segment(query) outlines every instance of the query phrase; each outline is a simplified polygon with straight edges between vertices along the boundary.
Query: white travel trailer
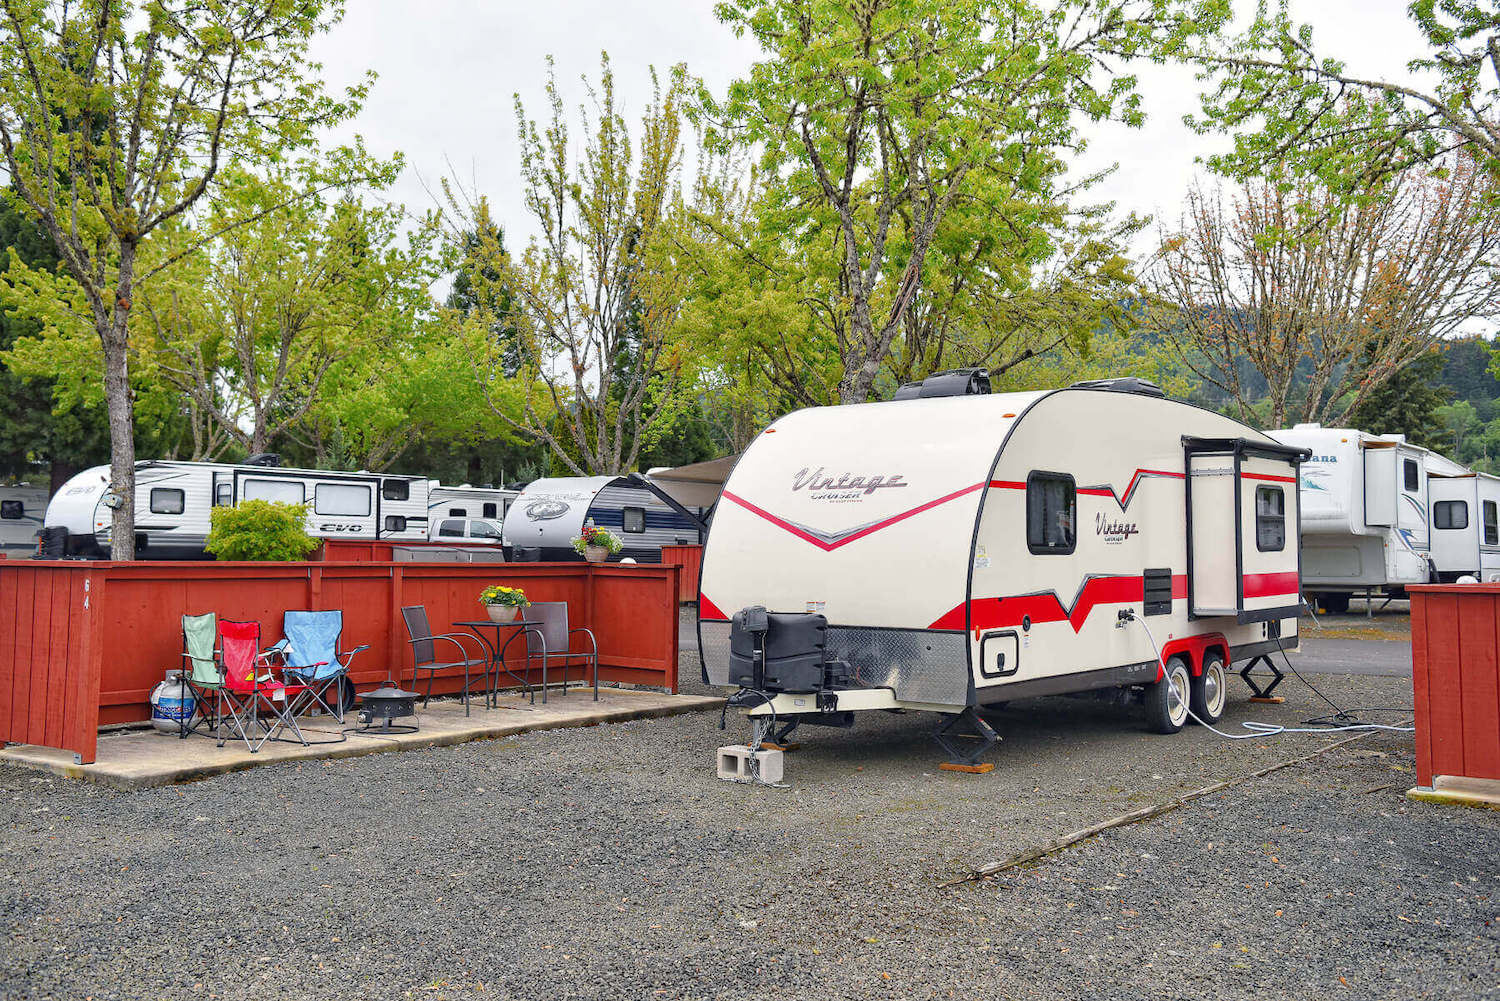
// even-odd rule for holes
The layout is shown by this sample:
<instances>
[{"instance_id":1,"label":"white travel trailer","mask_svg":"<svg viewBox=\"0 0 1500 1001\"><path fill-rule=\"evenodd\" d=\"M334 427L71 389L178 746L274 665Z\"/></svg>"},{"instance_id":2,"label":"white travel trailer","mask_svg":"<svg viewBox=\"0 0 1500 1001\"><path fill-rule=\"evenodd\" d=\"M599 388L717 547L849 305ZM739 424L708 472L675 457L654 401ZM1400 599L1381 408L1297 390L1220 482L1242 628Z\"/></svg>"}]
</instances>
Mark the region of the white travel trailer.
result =
<instances>
[{"instance_id":1,"label":"white travel trailer","mask_svg":"<svg viewBox=\"0 0 1500 1001\"><path fill-rule=\"evenodd\" d=\"M644 563L660 562L662 545L700 543L702 526L697 514L649 487L644 478L599 476L538 479L525 486L512 504L504 523L504 541L513 550L529 551L541 560L572 560L578 558L570 543L586 523L610 530L625 543L619 558L631 558Z\"/></svg>"},{"instance_id":2,"label":"white travel trailer","mask_svg":"<svg viewBox=\"0 0 1500 1001\"><path fill-rule=\"evenodd\" d=\"M13 486L0 486L0 553L12 558L33 555L37 550L37 535L42 530L48 495L46 490L26 484Z\"/></svg>"},{"instance_id":3,"label":"white travel trailer","mask_svg":"<svg viewBox=\"0 0 1500 1001\"><path fill-rule=\"evenodd\" d=\"M1346 610L1352 595L1400 597L1406 585L1438 581L1440 568L1434 559L1430 517L1431 485L1437 477L1462 476L1469 470L1430 450L1407 443L1403 435L1374 435L1353 429L1324 428L1317 424L1303 424L1268 434L1287 445L1308 449L1311 455L1301 469L1303 584L1310 598L1334 613Z\"/></svg>"},{"instance_id":4,"label":"white travel trailer","mask_svg":"<svg viewBox=\"0 0 1500 1001\"><path fill-rule=\"evenodd\" d=\"M488 487L477 487L466 484L458 486L445 486L432 479L428 486L428 511L429 523L444 518L464 518L503 522L511 504L520 493L516 490Z\"/></svg>"},{"instance_id":5,"label":"white travel trailer","mask_svg":"<svg viewBox=\"0 0 1500 1001\"><path fill-rule=\"evenodd\" d=\"M1500 581L1500 479L1489 474L1466 471L1458 474L1431 473L1429 481L1431 504L1431 555L1439 581L1446 583L1453 582L1464 576L1472 576L1483 582Z\"/></svg>"},{"instance_id":6,"label":"white travel trailer","mask_svg":"<svg viewBox=\"0 0 1500 1001\"><path fill-rule=\"evenodd\" d=\"M307 531L315 537L419 541L427 539L427 478L363 472L341 472L285 468L270 464L275 458L267 457L267 465L233 464L163 460L136 463L136 553L138 559L204 559L211 509L253 499L308 504ZM45 526L67 530L65 550L69 556L107 557L112 514L108 502L109 466L98 466L80 473L65 483L47 507Z\"/></svg>"},{"instance_id":7,"label":"white travel trailer","mask_svg":"<svg viewBox=\"0 0 1500 1001\"><path fill-rule=\"evenodd\" d=\"M1168 399L1143 380L1112 380L1055 391L1001 394L944 395L958 380L930 376L924 398L800 410L776 421L748 447L725 484L705 547L699 603L699 642L706 684L742 687L734 703L749 709L759 737L778 722L783 736L801 722L849 726L859 710L928 710L949 716L935 735L964 771L988 769L952 743L951 728L961 718L993 740L977 709L1027 697L1099 690L1119 699L1142 695L1155 729L1174 732L1188 717L1159 666L1156 644L1178 687L1205 720L1222 716L1230 665L1249 667L1279 648L1294 648L1299 610L1296 468L1305 454L1227 417Z\"/></svg>"}]
</instances>

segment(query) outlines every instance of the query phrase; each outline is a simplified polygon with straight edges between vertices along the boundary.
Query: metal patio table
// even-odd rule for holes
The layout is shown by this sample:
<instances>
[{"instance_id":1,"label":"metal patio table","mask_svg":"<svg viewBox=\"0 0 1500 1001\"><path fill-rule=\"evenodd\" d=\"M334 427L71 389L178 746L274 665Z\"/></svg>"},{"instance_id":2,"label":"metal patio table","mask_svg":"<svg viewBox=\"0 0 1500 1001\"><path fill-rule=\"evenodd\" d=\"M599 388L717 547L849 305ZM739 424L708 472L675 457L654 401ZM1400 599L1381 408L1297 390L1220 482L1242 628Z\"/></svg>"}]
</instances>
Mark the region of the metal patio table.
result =
<instances>
[{"instance_id":1,"label":"metal patio table","mask_svg":"<svg viewBox=\"0 0 1500 1001\"><path fill-rule=\"evenodd\" d=\"M453 624L470 629L489 651L495 677L495 684L486 690L486 708L498 707L499 675L502 671L518 682L530 696L531 705L536 703L536 690L528 681L532 660L530 644L526 644L526 677L516 675L505 663L502 655L516 635L539 628L542 623L536 620L529 620L519 616L508 622L497 622L489 619L458 621ZM546 683L547 664L544 656L542 664L542 686L543 704L547 701ZM522 633L513 635L502 644L500 640L500 632L505 629L521 629ZM486 635L485 630L493 630L494 643Z\"/></svg>"}]
</instances>

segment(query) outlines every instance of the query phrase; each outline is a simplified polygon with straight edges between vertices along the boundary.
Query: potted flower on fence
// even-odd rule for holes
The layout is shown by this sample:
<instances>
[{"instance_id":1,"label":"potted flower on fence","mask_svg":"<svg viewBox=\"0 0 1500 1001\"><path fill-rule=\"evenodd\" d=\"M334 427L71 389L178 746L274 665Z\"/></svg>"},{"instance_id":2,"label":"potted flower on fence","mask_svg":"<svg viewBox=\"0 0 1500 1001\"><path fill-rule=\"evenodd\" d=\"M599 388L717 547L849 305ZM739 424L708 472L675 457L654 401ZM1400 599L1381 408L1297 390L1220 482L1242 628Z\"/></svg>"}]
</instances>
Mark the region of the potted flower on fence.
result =
<instances>
[{"instance_id":1,"label":"potted flower on fence","mask_svg":"<svg viewBox=\"0 0 1500 1001\"><path fill-rule=\"evenodd\" d=\"M623 542L616 535L605 529L587 523L583 528L581 534L571 540L572 548L588 561L597 563L604 562L608 556L619 553L623 547Z\"/></svg>"},{"instance_id":2,"label":"potted flower on fence","mask_svg":"<svg viewBox=\"0 0 1500 1001\"><path fill-rule=\"evenodd\" d=\"M500 623L513 621L520 610L530 604L523 589L495 584L489 586L480 591L479 600L486 608L489 618L495 622Z\"/></svg>"}]
</instances>

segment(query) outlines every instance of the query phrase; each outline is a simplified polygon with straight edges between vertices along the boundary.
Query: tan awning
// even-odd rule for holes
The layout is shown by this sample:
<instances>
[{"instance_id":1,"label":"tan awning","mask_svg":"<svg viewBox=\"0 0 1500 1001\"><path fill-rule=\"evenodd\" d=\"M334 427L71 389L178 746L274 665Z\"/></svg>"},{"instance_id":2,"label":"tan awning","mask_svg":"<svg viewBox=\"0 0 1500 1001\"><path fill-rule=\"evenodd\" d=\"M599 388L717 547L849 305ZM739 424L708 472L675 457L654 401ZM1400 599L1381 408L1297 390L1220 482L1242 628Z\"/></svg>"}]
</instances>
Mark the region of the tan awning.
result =
<instances>
[{"instance_id":1,"label":"tan awning","mask_svg":"<svg viewBox=\"0 0 1500 1001\"><path fill-rule=\"evenodd\" d=\"M717 502L723 485L740 455L736 454L716 459L677 467L660 467L649 469L645 475L649 481L686 508L709 508Z\"/></svg>"}]
</instances>

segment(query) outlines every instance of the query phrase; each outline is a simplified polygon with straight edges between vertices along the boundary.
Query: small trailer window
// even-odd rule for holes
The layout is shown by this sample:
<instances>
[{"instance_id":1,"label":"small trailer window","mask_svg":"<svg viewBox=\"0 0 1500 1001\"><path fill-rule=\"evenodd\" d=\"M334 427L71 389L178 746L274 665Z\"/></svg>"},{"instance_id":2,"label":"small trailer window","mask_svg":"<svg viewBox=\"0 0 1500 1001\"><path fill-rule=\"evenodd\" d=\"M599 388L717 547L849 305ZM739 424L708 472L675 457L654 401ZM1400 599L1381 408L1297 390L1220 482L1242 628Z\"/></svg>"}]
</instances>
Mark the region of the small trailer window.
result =
<instances>
[{"instance_id":1,"label":"small trailer window","mask_svg":"<svg viewBox=\"0 0 1500 1001\"><path fill-rule=\"evenodd\" d=\"M450 517L465 517L467 514L466 508L449 508L448 512L447 512Z\"/></svg>"},{"instance_id":2,"label":"small trailer window","mask_svg":"<svg viewBox=\"0 0 1500 1001\"><path fill-rule=\"evenodd\" d=\"M446 520L440 523L438 535L441 537L453 537L460 538L464 536L464 522L461 520Z\"/></svg>"},{"instance_id":3,"label":"small trailer window","mask_svg":"<svg viewBox=\"0 0 1500 1001\"><path fill-rule=\"evenodd\" d=\"M1257 550L1264 552L1282 551L1285 546L1285 522L1284 493L1282 487L1263 485L1256 488L1256 532Z\"/></svg>"},{"instance_id":4,"label":"small trailer window","mask_svg":"<svg viewBox=\"0 0 1500 1001\"><path fill-rule=\"evenodd\" d=\"M409 499L410 493L410 484L407 480L387 479L382 481L382 496L384 500L399 501L405 501Z\"/></svg>"},{"instance_id":5,"label":"small trailer window","mask_svg":"<svg viewBox=\"0 0 1500 1001\"><path fill-rule=\"evenodd\" d=\"M24 514L24 507L23 502L16 500L7 500L5 501L0 501L0 520L19 520L23 518Z\"/></svg>"},{"instance_id":6,"label":"small trailer window","mask_svg":"<svg viewBox=\"0 0 1500 1001\"><path fill-rule=\"evenodd\" d=\"M1484 545L1500 545L1500 512L1497 512L1497 505L1495 501L1483 501L1482 507L1484 522Z\"/></svg>"},{"instance_id":7,"label":"small trailer window","mask_svg":"<svg viewBox=\"0 0 1500 1001\"><path fill-rule=\"evenodd\" d=\"M401 532L407 530L407 519L405 516L389 515L385 518L384 526L385 530L391 532Z\"/></svg>"},{"instance_id":8,"label":"small trailer window","mask_svg":"<svg viewBox=\"0 0 1500 1001\"><path fill-rule=\"evenodd\" d=\"M493 502L487 502L482 505L482 517L489 519L493 519L497 517L497 505Z\"/></svg>"},{"instance_id":9,"label":"small trailer window","mask_svg":"<svg viewBox=\"0 0 1500 1001\"><path fill-rule=\"evenodd\" d=\"M1410 492L1417 492L1419 489L1419 475L1418 464L1415 460L1407 459L1403 463L1404 487L1405 491Z\"/></svg>"},{"instance_id":10,"label":"small trailer window","mask_svg":"<svg viewBox=\"0 0 1500 1001\"><path fill-rule=\"evenodd\" d=\"M303 482L290 480L254 479L247 478L244 482L243 497L248 500L258 499L273 502L300 504L305 502L305 488Z\"/></svg>"},{"instance_id":11,"label":"small trailer window","mask_svg":"<svg viewBox=\"0 0 1500 1001\"><path fill-rule=\"evenodd\" d=\"M315 513L322 515L367 517L371 512L371 488L365 485L321 483L315 486Z\"/></svg>"},{"instance_id":12,"label":"small trailer window","mask_svg":"<svg viewBox=\"0 0 1500 1001\"><path fill-rule=\"evenodd\" d=\"M185 503L185 493L182 489L170 488L152 488L150 492L150 511L155 514L183 514Z\"/></svg>"},{"instance_id":13,"label":"small trailer window","mask_svg":"<svg viewBox=\"0 0 1500 1001\"><path fill-rule=\"evenodd\" d=\"M214 506L221 507L228 507L233 506L232 484L228 483L220 483L215 486L214 497Z\"/></svg>"},{"instance_id":14,"label":"small trailer window","mask_svg":"<svg viewBox=\"0 0 1500 1001\"><path fill-rule=\"evenodd\" d=\"M1460 500L1447 500L1434 503L1433 524L1436 529L1466 529L1468 525L1468 517L1467 502Z\"/></svg>"},{"instance_id":15,"label":"small trailer window","mask_svg":"<svg viewBox=\"0 0 1500 1001\"><path fill-rule=\"evenodd\" d=\"M1076 486L1073 477L1066 474L1042 472L1033 472L1028 476L1026 496L1028 548L1032 554L1071 554L1076 547Z\"/></svg>"},{"instance_id":16,"label":"small trailer window","mask_svg":"<svg viewBox=\"0 0 1500 1001\"><path fill-rule=\"evenodd\" d=\"M624 507L622 511L624 532L638 534L645 532L645 513L642 507Z\"/></svg>"}]
</instances>

